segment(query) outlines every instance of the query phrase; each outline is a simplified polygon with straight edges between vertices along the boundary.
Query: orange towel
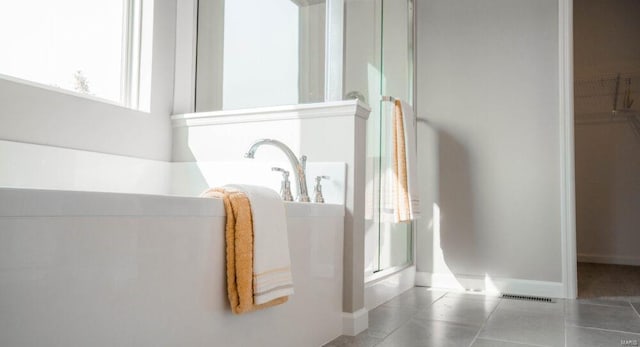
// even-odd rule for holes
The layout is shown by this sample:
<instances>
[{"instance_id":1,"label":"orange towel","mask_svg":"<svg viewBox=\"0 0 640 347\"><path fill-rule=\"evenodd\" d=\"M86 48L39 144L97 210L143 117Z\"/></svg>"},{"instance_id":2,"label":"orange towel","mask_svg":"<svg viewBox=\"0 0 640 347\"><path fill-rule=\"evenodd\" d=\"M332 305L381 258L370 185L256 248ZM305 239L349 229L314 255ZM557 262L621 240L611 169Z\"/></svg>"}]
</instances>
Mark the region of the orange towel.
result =
<instances>
[{"instance_id":1,"label":"orange towel","mask_svg":"<svg viewBox=\"0 0 640 347\"><path fill-rule=\"evenodd\" d=\"M393 190L393 198L395 210L394 220L397 222L402 222L411 220L409 191L408 184L407 161L406 144L403 114L402 110L402 106L399 100L394 103L395 108L393 116L393 169L396 178L395 187Z\"/></svg>"},{"instance_id":2,"label":"orange towel","mask_svg":"<svg viewBox=\"0 0 640 347\"><path fill-rule=\"evenodd\" d=\"M236 314L240 314L281 304L287 302L288 297L281 297L259 305L255 305L253 299L253 223L250 203L246 194L236 190L220 188L212 188L202 194L203 197L223 198L226 215L225 237L226 241L226 271L228 296L232 311Z\"/></svg>"}]
</instances>

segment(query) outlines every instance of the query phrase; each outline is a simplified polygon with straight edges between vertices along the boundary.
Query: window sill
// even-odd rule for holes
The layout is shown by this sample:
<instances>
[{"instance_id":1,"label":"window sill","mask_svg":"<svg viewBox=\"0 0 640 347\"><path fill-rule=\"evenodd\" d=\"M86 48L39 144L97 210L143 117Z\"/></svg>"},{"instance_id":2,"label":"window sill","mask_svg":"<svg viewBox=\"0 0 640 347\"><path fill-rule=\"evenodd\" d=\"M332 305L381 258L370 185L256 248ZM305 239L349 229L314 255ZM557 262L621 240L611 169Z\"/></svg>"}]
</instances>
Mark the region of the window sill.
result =
<instances>
[{"instance_id":1,"label":"window sill","mask_svg":"<svg viewBox=\"0 0 640 347\"><path fill-rule=\"evenodd\" d=\"M344 100L319 103L263 107L244 109L215 111L173 115L171 119L174 128L227 124L290 120L294 120L314 118L339 117L357 117L367 120L371 109L365 104L358 100Z\"/></svg>"},{"instance_id":2,"label":"window sill","mask_svg":"<svg viewBox=\"0 0 640 347\"><path fill-rule=\"evenodd\" d=\"M128 107L119 102L99 97L93 95L80 93L73 91L44 84L4 74L0 74L0 80L6 80L6 81L44 90L60 94L67 95L105 104L118 107L127 110L145 113L150 113L148 109L139 109Z\"/></svg>"}]
</instances>

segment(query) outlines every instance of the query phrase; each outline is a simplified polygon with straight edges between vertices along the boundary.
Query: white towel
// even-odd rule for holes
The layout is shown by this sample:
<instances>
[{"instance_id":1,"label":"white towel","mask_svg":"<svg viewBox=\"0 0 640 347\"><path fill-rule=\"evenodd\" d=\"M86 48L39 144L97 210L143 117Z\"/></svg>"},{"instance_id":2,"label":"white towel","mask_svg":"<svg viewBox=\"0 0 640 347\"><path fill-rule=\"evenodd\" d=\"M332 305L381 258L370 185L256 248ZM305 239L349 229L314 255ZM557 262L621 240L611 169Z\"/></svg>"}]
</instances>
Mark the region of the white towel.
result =
<instances>
[{"instance_id":1,"label":"white towel","mask_svg":"<svg viewBox=\"0 0 640 347\"><path fill-rule=\"evenodd\" d=\"M253 221L254 245L253 273L254 277L253 286L254 304L259 305L277 298L294 294L285 210L283 202L278 193L268 188L249 185L239 185L235 184L224 186L245 192L250 202Z\"/></svg>"},{"instance_id":2,"label":"white towel","mask_svg":"<svg viewBox=\"0 0 640 347\"><path fill-rule=\"evenodd\" d=\"M403 116L404 134L406 150L407 176L407 183L410 202L410 215L412 220L419 218L420 214L419 205L420 207L419 191L417 175L417 142L416 140L417 120L413 112L412 106L403 101L400 101Z\"/></svg>"}]
</instances>

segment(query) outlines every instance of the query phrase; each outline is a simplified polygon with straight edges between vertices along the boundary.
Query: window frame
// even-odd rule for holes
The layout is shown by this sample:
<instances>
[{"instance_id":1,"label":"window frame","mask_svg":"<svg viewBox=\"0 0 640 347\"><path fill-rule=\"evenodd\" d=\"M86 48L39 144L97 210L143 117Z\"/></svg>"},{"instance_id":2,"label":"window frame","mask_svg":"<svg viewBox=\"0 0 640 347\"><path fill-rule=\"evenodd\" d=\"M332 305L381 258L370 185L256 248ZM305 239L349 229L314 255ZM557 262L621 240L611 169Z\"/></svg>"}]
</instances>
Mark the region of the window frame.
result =
<instances>
[{"instance_id":1,"label":"window frame","mask_svg":"<svg viewBox=\"0 0 640 347\"><path fill-rule=\"evenodd\" d=\"M151 90L143 90L142 85L143 68L150 77L152 70L151 49L149 49L148 58L143 65L143 41L149 40L149 48L152 48L153 32L153 1L148 1L151 6L147 7L146 0L122 0L123 6L123 17L122 28L120 74L120 100L115 100L95 95L83 93L74 90L16 76L0 73L0 79L63 94L85 98L90 100L122 107L136 111L149 112L150 105L141 105L142 93L151 94ZM151 20L148 34L144 32L143 22L146 17Z\"/></svg>"}]
</instances>

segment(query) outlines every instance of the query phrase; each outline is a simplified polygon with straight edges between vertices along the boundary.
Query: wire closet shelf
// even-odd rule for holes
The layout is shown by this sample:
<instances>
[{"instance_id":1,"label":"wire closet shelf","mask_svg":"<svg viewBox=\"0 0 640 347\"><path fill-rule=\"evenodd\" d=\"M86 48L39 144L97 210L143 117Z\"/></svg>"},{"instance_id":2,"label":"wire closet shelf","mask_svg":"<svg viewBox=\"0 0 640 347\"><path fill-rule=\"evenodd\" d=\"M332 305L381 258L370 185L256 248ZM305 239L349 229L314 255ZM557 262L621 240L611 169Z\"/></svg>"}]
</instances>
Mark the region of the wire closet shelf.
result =
<instances>
[{"instance_id":1,"label":"wire closet shelf","mask_svg":"<svg viewBox=\"0 0 640 347\"><path fill-rule=\"evenodd\" d=\"M615 73L604 74L595 78L585 79L576 79L574 84L575 106L575 124L604 124L614 122L627 122L640 142L640 101L636 100L640 98L640 72Z\"/></svg>"}]
</instances>

